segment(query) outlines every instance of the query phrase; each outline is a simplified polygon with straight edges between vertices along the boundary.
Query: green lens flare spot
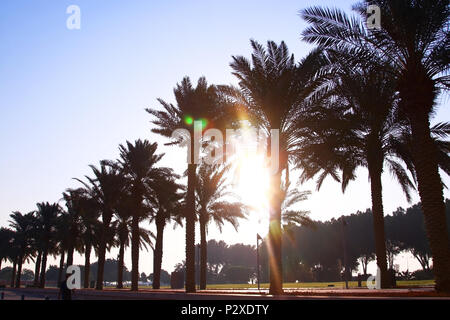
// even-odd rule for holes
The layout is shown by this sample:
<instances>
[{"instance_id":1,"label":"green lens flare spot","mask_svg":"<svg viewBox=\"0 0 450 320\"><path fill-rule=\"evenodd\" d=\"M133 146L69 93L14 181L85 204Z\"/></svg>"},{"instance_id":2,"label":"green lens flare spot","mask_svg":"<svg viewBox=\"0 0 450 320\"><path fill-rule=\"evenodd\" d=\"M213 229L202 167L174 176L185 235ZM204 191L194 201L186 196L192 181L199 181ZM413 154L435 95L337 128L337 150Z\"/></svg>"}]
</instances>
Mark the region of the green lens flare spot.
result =
<instances>
[{"instance_id":1,"label":"green lens flare spot","mask_svg":"<svg viewBox=\"0 0 450 320\"><path fill-rule=\"evenodd\" d=\"M187 115L184 120L187 125L191 125L193 124L194 120L192 117L188 116Z\"/></svg>"}]
</instances>

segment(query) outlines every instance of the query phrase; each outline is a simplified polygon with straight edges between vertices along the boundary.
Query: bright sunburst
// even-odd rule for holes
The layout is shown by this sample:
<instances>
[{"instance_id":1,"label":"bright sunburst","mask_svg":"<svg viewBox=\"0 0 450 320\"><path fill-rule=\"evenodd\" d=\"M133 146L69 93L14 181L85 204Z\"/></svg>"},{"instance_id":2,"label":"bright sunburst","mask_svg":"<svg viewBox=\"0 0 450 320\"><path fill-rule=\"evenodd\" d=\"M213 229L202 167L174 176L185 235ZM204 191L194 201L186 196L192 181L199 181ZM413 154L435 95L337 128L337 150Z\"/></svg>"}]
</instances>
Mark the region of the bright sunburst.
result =
<instances>
[{"instance_id":1,"label":"bright sunburst","mask_svg":"<svg viewBox=\"0 0 450 320\"><path fill-rule=\"evenodd\" d=\"M235 182L235 191L246 205L252 207L248 219L249 225L253 228L252 232L257 232L262 236L266 235L268 228L268 203L269 181L269 174L264 162L264 156L256 153L257 152L246 151L248 152L240 152L237 156L237 164Z\"/></svg>"}]
</instances>

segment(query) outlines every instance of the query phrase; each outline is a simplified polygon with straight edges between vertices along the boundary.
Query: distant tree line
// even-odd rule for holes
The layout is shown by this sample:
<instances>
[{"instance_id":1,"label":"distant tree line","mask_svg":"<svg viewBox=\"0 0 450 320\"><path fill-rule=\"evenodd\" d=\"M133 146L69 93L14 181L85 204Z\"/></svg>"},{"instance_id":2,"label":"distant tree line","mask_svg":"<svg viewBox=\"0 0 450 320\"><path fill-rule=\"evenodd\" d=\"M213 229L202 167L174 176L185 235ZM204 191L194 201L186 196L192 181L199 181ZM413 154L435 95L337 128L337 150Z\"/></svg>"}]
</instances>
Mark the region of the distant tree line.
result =
<instances>
[{"instance_id":1,"label":"distant tree line","mask_svg":"<svg viewBox=\"0 0 450 320\"><path fill-rule=\"evenodd\" d=\"M367 267L368 263L375 260L374 234L371 209L360 211L353 214L324 222L314 221L314 227L306 226L293 226L284 229L282 253L284 269L283 278L284 282L342 281L345 269L344 262L344 235L348 268L355 274L361 266L363 279L367 279L368 275ZM432 279L431 253L426 236L422 210L419 203L406 209L400 208L385 217L388 269L394 270L397 277L408 279ZM207 279L208 283L247 283L256 280L256 247L242 244L228 245L223 241L208 240L208 248ZM422 270L399 272L393 259L402 252L410 252L422 266ZM261 282L269 282L269 271L267 242L265 238L260 246ZM450 219L450 199L445 201L447 219ZM180 263L175 266L175 271L184 271L184 263Z\"/></svg>"}]
</instances>

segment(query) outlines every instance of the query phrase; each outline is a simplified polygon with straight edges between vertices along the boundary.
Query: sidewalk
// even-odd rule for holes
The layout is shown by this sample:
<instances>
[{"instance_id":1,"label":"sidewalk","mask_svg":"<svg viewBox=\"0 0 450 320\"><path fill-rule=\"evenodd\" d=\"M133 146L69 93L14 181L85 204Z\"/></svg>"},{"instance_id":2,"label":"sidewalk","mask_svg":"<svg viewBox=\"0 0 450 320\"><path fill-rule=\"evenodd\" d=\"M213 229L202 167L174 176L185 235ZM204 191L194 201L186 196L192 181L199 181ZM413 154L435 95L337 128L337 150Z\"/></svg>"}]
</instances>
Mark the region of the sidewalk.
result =
<instances>
[{"instance_id":1,"label":"sidewalk","mask_svg":"<svg viewBox=\"0 0 450 320\"><path fill-rule=\"evenodd\" d=\"M402 288L394 289L372 290L364 288L354 289L330 288L312 289L285 289L285 295L276 297L269 295L267 290L259 290L254 289L242 290L203 290L196 293L188 294L181 290L162 289L162 290L143 289L138 292L132 292L126 289L106 289L102 291L97 291L93 289L84 289L76 290L73 296L73 300L274 300L321 299L405 299L413 298L424 299L446 299L450 300L450 295L445 295L437 294L432 287L421 287L419 288ZM51 300L57 299L57 289L23 288L18 289L10 288L0 289L5 295L5 300L21 300L21 296L24 295L25 300L43 300L47 298Z\"/></svg>"}]
</instances>

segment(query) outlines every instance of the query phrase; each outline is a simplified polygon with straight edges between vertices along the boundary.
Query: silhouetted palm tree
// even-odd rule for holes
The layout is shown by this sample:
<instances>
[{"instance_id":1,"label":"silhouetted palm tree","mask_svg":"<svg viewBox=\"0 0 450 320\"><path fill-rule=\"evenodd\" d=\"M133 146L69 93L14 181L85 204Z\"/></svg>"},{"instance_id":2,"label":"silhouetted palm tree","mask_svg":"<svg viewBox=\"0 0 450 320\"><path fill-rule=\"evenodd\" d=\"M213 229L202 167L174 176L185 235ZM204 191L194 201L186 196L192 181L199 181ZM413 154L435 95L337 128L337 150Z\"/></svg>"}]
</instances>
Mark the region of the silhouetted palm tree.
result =
<instances>
[{"instance_id":1,"label":"silhouetted palm tree","mask_svg":"<svg viewBox=\"0 0 450 320\"><path fill-rule=\"evenodd\" d=\"M320 51L314 51L298 64L294 61L294 56L289 54L288 48L284 42L278 45L270 40L267 44L267 49L252 39L251 44L253 51L251 61L241 56L234 57L231 66L234 70L233 74L239 79L239 89L229 88L229 95L234 97L236 105L244 109L247 119L258 128L263 129L268 138L268 150L271 149L270 141L273 133L271 130L279 130L279 167L271 177L269 244L271 248L270 283L270 294L279 294L283 292L282 283L281 234L281 176L284 169L287 176L289 172L288 165L289 159L298 147L298 142L296 134L295 121L299 116L304 100L311 92L310 80L322 62Z\"/></svg>"},{"instance_id":2,"label":"silhouetted palm tree","mask_svg":"<svg viewBox=\"0 0 450 320\"><path fill-rule=\"evenodd\" d=\"M94 174L94 178L86 177L89 183L76 179L83 184L91 198L96 202L96 206L99 210L102 216L98 248L98 267L96 289L101 291L103 288L103 282L105 258L107 247L114 235L111 229L111 222L121 196L125 189L125 181L123 176L119 169L115 166L111 166L110 162L104 161L100 161L100 169L92 165L90 167Z\"/></svg>"},{"instance_id":3,"label":"silhouetted palm tree","mask_svg":"<svg viewBox=\"0 0 450 320\"><path fill-rule=\"evenodd\" d=\"M15 287L18 288L20 287L21 276L22 272L22 266L23 262L29 258L34 252L32 247L33 243L33 237L34 216L34 212L27 213L25 215L17 211L10 214L10 225L14 232L14 239L15 245L18 249L17 264L17 277L15 281Z\"/></svg>"},{"instance_id":4,"label":"silhouetted palm tree","mask_svg":"<svg viewBox=\"0 0 450 320\"><path fill-rule=\"evenodd\" d=\"M188 163L188 176L186 200L186 292L195 292L195 207L196 163L195 159L199 156L195 152L194 126L198 123L202 124L202 131L212 122L215 128L221 129L226 117L227 112L220 102L220 97L215 86L208 86L206 79L202 77L198 81L197 86L194 88L189 78L185 77L179 85L178 83L174 90L177 106L158 99L164 110L162 111L150 109L146 109L147 112L157 118L151 122L157 127L152 129L152 132L171 138L176 129L187 129L190 137L186 137L190 144L190 157ZM181 138L168 144L172 145L181 143Z\"/></svg>"},{"instance_id":5,"label":"silhouetted palm tree","mask_svg":"<svg viewBox=\"0 0 450 320\"><path fill-rule=\"evenodd\" d=\"M398 97L395 91L395 80L390 73L379 73L380 68L388 70L387 66L380 65L381 61L371 60L370 64L350 65L351 53L341 49L340 51L329 50L330 63L321 76L327 80L321 86L327 88L318 94L317 107L310 110L312 120L308 124L312 132L302 136L307 137L306 146L297 154L298 164L304 168L302 179L310 179L321 171L317 185L319 189L327 174L342 182L342 191L346 189L348 182L355 178L355 171L358 166L368 167L371 186L372 206L377 264L381 272L381 288L387 288L391 284L387 269L381 178L385 164L393 175L399 182L409 202L410 191L415 189L413 183L399 161L398 143L392 143L398 140L407 128L407 121L398 117ZM415 179L414 167L408 152L404 153L401 158ZM337 166L342 172L342 180L337 177Z\"/></svg>"},{"instance_id":6,"label":"silhouetted palm tree","mask_svg":"<svg viewBox=\"0 0 450 320\"><path fill-rule=\"evenodd\" d=\"M207 255L207 229L208 225L211 221L215 222L220 231L225 222L230 223L237 231L239 218L244 218L247 213L247 207L238 201L234 202L225 201L223 197L232 195L227 189L227 179L226 175L230 166L225 166L211 165L203 163L199 167L197 184L196 188L197 204L200 227L200 289L206 289Z\"/></svg>"},{"instance_id":7,"label":"silhouetted palm tree","mask_svg":"<svg viewBox=\"0 0 450 320\"><path fill-rule=\"evenodd\" d=\"M298 203L307 200L311 192L309 191L301 191L297 189L290 189L290 182L283 184L282 189L282 210L281 221L283 225L283 230L290 232L292 226L305 226L313 228L315 227L315 223L309 216L310 212L307 210L300 210L294 206L298 204Z\"/></svg>"},{"instance_id":8,"label":"silhouetted palm tree","mask_svg":"<svg viewBox=\"0 0 450 320\"><path fill-rule=\"evenodd\" d=\"M14 232L10 229L1 226L0 231L0 269L1 271L1 266L3 261L7 261L8 260L11 244L14 238L13 237Z\"/></svg>"},{"instance_id":9,"label":"silhouetted palm tree","mask_svg":"<svg viewBox=\"0 0 450 320\"><path fill-rule=\"evenodd\" d=\"M43 249L42 244L43 246L42 235L42 225L39 218L36 214L33 220L32 236L33 240L33 248L35 251L35 271L33 284L34 288L39 286L39 280L41 265Z\"/></svg>"},{"instance_id":10,"label":"silhouetted palm tree","mask_svg":"<svg viewBox=\"0 0 450 320\"><path fill-rule=\"evenodd\" d=\"M82 246L79 251L85 256L84 271L84 288L89 288L90 272L90 258L92 250L98 252L99 235L101 231L101 224L98 220L100 213L98 203L91 197L86 189L79 188L80 205L81 233L80 235Z\"/></svg>"},{"instance_id":11,"label":"silhouetted palm tree","mask_svg":"<svg viewBox=\"0 0 450 320\"><path fill-rule=\"evenodd\" d=\"M45 281L47 260L48 254L54 251L57 222L60 214L61 209L57 203L51 204L47 202L46 203L42 202L37 204L37 217L41 226L42 235L41 239L42 243L42 258L40 276L40 287L43 288L45 287Z\"/></svg>"},{"instance_id":12,"label":"silhouetted palm tree","mask_svg":"<svg viewBox=\"0 0 450 320\"><path fill-rule=\"evenodd\" d=\"M116 228L117 239L119 244L118 265L117 288L123 288L123 280L124 258L124 254L125 248L129 246L131 234L131 223L132 217L129 209L131 205L127 203L123 199L118 206L118 209L116 213L115 230Z\"/></svg>"},{"instance_id":13,"label":"silhouetted palm tree","mask_svg":"<svg viewBox=\"0 0 450 320\"><path fill-rule=\"evenodd\" d=\"M167 168L157 168L156 165L161 159L164 156L156 154L157 147L157 143L151 143L146 140L136 140L134 144L127 141L126 146L119 145L120 155L119 164L126 180L127 190L131 199L130 204L129 212L131 216L131 248L132 262L131 279L132 277L131 291L138 291L139 272L138 268L139 264L139 247L140 231L139 222L149 217L148 212L145 208L144 203L145 199L151 197L153 192L158 188L158 181L165 176L170 174L171 170Z\"/></svg>"},{"instance_id":14,"label":"silhouetted palm tree","mask_svg":"<svg viewBox=\"0 0 450 320\"><path fill-rule=\"evenodd\" d=\"M68 189L63 195L63 199L65 200L67 209L66 214L68 218L68 232L67 255L67 266L73 265L73 257L74 251L82 252L82 242L81 238L82 228L82 221L81 216L85 190L81 188L77 189Z\"/></svg>"},{"instance_id":15,"label":"silhouetted palm tree","mask_svg":"<svg viewBox=\"0 0 450 320\"><path fill-rule=\"evenodd\" d=\"M302 33L307 42L317 43L323 47L345 47L353 51L354 61L369 60L376 56L380 56L394 64L394 74L398 81L397 86L400 98L400 109L409 121L414 147L412 154L417 176L419 194L421 198L428 238L433 257L433 268L436 280L436 290L441 291L450 291L450 248L446 222L443 194L443 186L438 169L438 152L432 138L430 128L430 116L435 108L435 101L441 89L448 89L449 48L450 35L448 31L450 10L448 0L406 0L392 1L377 0L373 1L365 1L354 7L365 17L368 4L378 5L381 10L381 29L374 29L369 32L363 29L361 23L356 19L350 19L342 12L336 9L325 9L317 7L304 10L301 15L312 25Z\"/></svg>"},{"instance_id":16,"label":"silhouetted palm tree","mask_svg":"<svg viewBox=\"0 0 450 320\"><path fill-rule=\"evenodd\" d=\"M155 189L151 201L152 213L150 216L150 223L155 222L156 228L156 237L153 262L153 279L152 283L153 289L159 289L160 285L161 269L163 253L163 237L166 224L174 221L175 225L182 225L182 220L184 217L184 204L182 200L185 196L185 194L178 191L185 189L182 186L176 183L175 179L180 178L173 173L172 174L159 181L159 188Z\"/></svg>"},{"instance_id":17,"label":"silhouetted palm tree","mask_svg":"<svg viewBox=\"0 0 450 320\"><path fill-rule=\"evenodd\" d=\"M7 251L7 258L12 264L12 271L11 278L10 287L14 287L15 285L16 278L17 266L20 249L18 245L17 244L16 238L16 234L13 230L12 232L12 236L11 240L9 244L10 245Z\"/></svg>"},{"instance_id":18,"label":"silhouetted palm tree","mask_svg":"<svg viewBox=\"0 0 450 320\"><path fill-rule=\"evenodd\" d=\"M117 243L119 247L118 262L118 267L117 288L123 288L124 253L126 248L130 243L132 235L132 216L129 209L133 207L133 199L129 195L125 194L122 197L120 202L117 207L116 215L116 219L113 223L113 228L115 231L117 238ZM147 245L153 248L153 240L155 237L151 231L140 227L139 230L139 248L148 250ZM144 215L141 218L141 220L148 218Z\"/></svg>"},{"instance_id":19,"label":"silhouetted palm tree","mask_svg":"<svg viewBox=\"0 0 450 320\"><path fill-rule=\"evenodd\" d=\"M58 272L57 285L59 286L62 280L65 267L65 263L66 253L68 251L69 243L73 239L70 239L70 230L71 218L69 214L61 209L61 214L59 215L56 223L55 240L56 245L55 247L55 251L53 252L55 256L59 255L59 268ZM69 265L67 263L66 267Z\"/></svg>"}]
</instances>

